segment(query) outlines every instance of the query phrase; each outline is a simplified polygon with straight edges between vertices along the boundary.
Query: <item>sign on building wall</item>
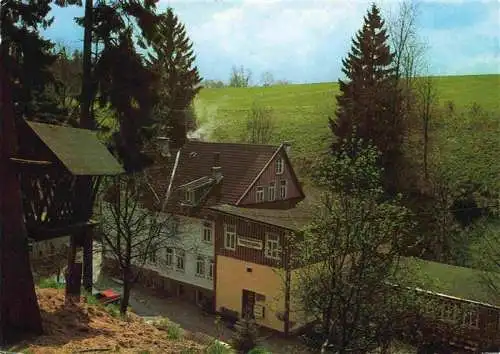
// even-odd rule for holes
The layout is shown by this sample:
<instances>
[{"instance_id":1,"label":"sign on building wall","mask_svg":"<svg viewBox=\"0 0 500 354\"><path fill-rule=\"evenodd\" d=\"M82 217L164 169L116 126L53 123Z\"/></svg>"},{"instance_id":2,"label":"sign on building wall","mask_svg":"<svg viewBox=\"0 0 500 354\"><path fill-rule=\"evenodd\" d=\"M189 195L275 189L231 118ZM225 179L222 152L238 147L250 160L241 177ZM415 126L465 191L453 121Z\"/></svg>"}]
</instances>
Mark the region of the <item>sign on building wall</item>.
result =
<instances>
[{"instance_id":1,"label":"sign on building wall","mask_svg":"<svg viewBox=\"0 0 500 354\"><path fill-rule=\"evenodd\" d=\"M263 246L262 241L257 239L247 237L243 237L238 235L237 240L238 247L239 246L260 250L262 250Z\"/></svg>"}]
</instances>

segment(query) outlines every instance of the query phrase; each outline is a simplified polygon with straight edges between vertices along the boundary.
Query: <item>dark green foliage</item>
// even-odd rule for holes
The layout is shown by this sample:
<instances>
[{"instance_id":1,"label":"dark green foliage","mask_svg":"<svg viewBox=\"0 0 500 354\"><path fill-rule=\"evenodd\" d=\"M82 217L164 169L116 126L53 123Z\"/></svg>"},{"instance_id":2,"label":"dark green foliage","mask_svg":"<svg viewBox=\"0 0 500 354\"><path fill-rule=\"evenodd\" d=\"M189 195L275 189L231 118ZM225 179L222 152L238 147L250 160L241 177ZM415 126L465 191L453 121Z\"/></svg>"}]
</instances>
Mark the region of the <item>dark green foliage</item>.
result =
<instances>
[{"instance_id":1,"label":"dark green foliage","mask_svg":"<svg viewBox=\"0 0 500 354\"><path fill-rule=\"evenodd\" d=\"M57 57L52 53L54 44L40 36L39 30L47 28L52 23L53 19L47 16L51 8L49 0L24 2L11 0L2 2L1 21L1 31L0 36L2 40L0 46L1 57L13 83L13 98L16 116L28 119L40 120L57 123L66 112L60 109L52 92L60 86L49 69Z\"/></svg>"},{"instance_id":2,"label":"dark green foliage","mask_svg":"<svg viewBox=\"0 0 500 354\"><path fill-rule=\"evenodd\" d=\"M159 17L158 32L153 45L155 56L152 60L152 66L155 72L159 76L158 99L155 109L155 118L158 128L167 134L171 141L173 149L183 146L186 140L188 131L193 128L190 106L193 99L201 88L200 84L202 80L194 63L196 58L193 51L191 42L188 37L184 26L170 7L166 12Z\"/></svg>"},{"instance_id":3,"label":"dark green foliage","mask_svg":"<svg viewBox=\"0 0 500 354\"><path fill-rule=\"evenodd\" d=\"M343 144L342 139L350 138L353 133L367 143L373 143L382 154L382 162L384 167L390 166L399 154L403 136L402 123L400 119L399 108L401 97L397 85L393 61L393 55L390 51L384 21L380 16L379 9L373 4L364 20L364 25L353 40L351 51L343 62L343 73L348 77L346 81L338 80L341 94L337 96L337 103L336 120L329 119L330 127L335 137L332 147L333 152L337 153ZM389 169L387 173L393 172Z\"/></svg>"},{"instance_id":4,"label":"dark green foliage","mask_svg":"<svg viewBox=\"0 0 500 354\"><path fill-rule=\"evenodd\" d=\"M236 322L234 335L231 342L232 347L239 352L243 353L247 353L258 345L259 340L258 333L258 327L255 320L251 319L247 317L245 317Z\"/></svg>"},{"instance_id":5,"label":"dark green foliage","mask_svg":"<svg viewBox=\"0 0 500 354\"><path fill-rule=\"evenodd\" d=\"M323 347L339 352L363 352L390 341L397 330L403 326L403 315L407 300L396 295L386 281L395 279L402 243L412 226L409 212L396 200L388 200L382 188L382 171L377 165L380 153L376 149L357 139L345 140L338 155L329 156L317 169L316 181L325 191L317 208L313 222L292 242L295 253L292 258L297 268L295 285L292 290L300 305L300 310L316 317L320 324L319 333ZM350 155L350 149L356 149L356 154Z\"/></svg>"},{"instance_id":6,"label":"dark green foliage","mask_svg":"<svg viewBox=\"0 0 500 354\"><path fill-rule=\"evenodd\" d=\"M133 0L128 1L98 2L94 7L92 13L92 41L98 52L92 63L90 74L91 88L90 92L82 93L80 102L93 107L93 102L97 99L102 107L111 108L119 127L119 131L113 135L111 149L122 161L127 172L140 170L151 161L142 152L144 144L151 136L149 129L152 125L152 108L154 104L154 90L155 76L147 65L145 58L139 53L134 45L134 39L145 49L151 49L151 40L155 37L158 17L155 13L156 9L156 1L141 2ZM91 108L90 126L95 124L94 112ZM78 18L77 23L81 25L85 24L84 18ZM83 74L83 82L87 83L88 75ZM86 55L84 51L83 55L84 63ZM87 115L83 113L80 119Z\"/></svg>"},{"instance_id":7,"label":"dark green foliage","mask_svg":"<svg viewBox=\"0 0 500 354\"><path fill-rule=\"evenodd\" d=\"M79 115L79 107L78 102L82 84L82 53L76 49L73 53L69 53L67 47L61 46L56 51L57 58L52 65L52 73L56 79L60 84L57 91L55 92L59 106L68 111L68 122L73 126L77 126Z\"/></svg>"}]
</instances>

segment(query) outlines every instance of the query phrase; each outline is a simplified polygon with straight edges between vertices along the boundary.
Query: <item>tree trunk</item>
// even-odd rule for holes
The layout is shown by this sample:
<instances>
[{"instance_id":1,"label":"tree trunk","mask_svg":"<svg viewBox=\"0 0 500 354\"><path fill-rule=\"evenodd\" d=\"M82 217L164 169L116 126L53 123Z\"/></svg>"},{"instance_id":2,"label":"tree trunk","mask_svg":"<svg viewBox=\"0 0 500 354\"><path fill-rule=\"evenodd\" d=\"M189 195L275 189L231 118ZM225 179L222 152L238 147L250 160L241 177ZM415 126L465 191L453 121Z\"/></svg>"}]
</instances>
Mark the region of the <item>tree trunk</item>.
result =
<instances>
[{"instance_id":1,"label":"tree trunk","mask_svg":"<svg viewBox=\"0 0 500 354\"><path fill-rule=\"evenodd\" d=\"M131 291L132 283L131 273L129 268L128 267L123 269L123 293L122 298L120 304L120 312L121 316L126 314L129 303Z\"/></svg>"},{"instance_id":2,"label":"tree trunk","mask_svg":"<svg viewBox=\"0 0 500 354\"><path fill-rule=\"evenodd\" d=\"M17 136L15 126L15 119L8 75L8 69L3 67L0 61L0 340L1 344L17 339L17 335L42 334L42 322L35 292L33 277L30 265L27 235L24 222L20 183L17 172L9 162L9 157L14 155L17 149Z\"/></svg>"},{"instance_id":3,"label":"tree trunk","mask_svg":"<svg viewBox=\"0 0 500 354\"><path fill-rule=\"evenodd\" d=\"M427 119L424 123L424 154L423 158L424 168L424 173L425 181L428 181L428 134L428 121Z\"/></svg>"},{"instance_id":4,"label":"tree trunk","mask_svg":"<svg viewBox=\"0 0 500 354\"><path fill-rule=\"evenodd\" d=\"M84 289L88 292L92 292L93 280L93 225L85 230L83 245L83 283Z\"/></svg>"},{"instance_id":5,"label":"tree trunk","mask_svg":"<svg viewBox=\"0 0 500 354\"><path fill-rule=\"evenodd\" d=\"M92 41L92 29L93 19L92 15L93 11L93 0L85 0L84 27L83 60L83 66L82 83L80 103L81 112L80 119L80 127L88 129L92 129L94 124L91 115L92 93L92 73L91 69L92 61L92 53L91 49Z\"/></svg>"}]
</instances>

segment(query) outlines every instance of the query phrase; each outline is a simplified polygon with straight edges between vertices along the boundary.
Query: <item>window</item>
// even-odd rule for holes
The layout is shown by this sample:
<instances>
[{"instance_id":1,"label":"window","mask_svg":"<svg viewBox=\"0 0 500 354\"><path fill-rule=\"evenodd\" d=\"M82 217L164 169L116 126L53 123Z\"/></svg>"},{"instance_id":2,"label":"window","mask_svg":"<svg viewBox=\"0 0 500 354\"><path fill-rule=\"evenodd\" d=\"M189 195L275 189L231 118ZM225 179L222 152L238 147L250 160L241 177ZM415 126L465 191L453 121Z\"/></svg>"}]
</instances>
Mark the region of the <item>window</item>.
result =
<instances>
[{"instance_id":1,"label":"window","mask_svg":"<svg viewBox=\"0 0 500 354\"><path fill-rule=\"evenodd\" d=\"M165 262L166 266L171 267L173 263L173 258L174 252L172 248L167 248L166 251L166 255Z\"/></svg>"},{"instance_id":2,"label":"window","mask_svg":"<svg viewBox=\"0 0 500 354\"><path fill-rule=\"evenodd\" d=\"M281 180L280 183L280 199L286 199L287 191L287 181L285 180Z\"/></svg>"},{"instance_id":3,"label":"window","mask_svg":"<svg viewBox=\"0 0 500 354\"><path fill-rule=\"evenodd\" d=\"M479 326L479 314L477 310L468 310L464 313L463 324L464 325L469 327L478 328Z\"/></svg>"},{"instance_id":4,"label":"window","mask_svg":"<svg viewBox=\"0 0 500 354\"><path fill-rule=\"evenodd\" d=\"M260 187L262 186L256 188L256 202L260 202L264 201L264 187Z\"/></svg>"},{"instance_id":5,"label":"window","mask_svg":"<svg viewBox=\"0 0 500 354\"><path fill-rule=\"evenodd\" d=\"M197 258L196 265L196 275L200 277L203 277L205 274L205 260L202 256L198 256Z\"/></svg>"},{"instance_id":6,"label":"window","mask_svg":"<svg viewBox=\"0 0 500 354\"><path fill-rule=\"evenodd\" d=\"M192 190L185 190L184 193L184 200L189 203L193 203L194 201L194 191Z\"/></svg>"},{"instance_id":7,"label":"window","mask_svg":"<svg viewBox=\"0 0 500 354\"><path fill-rule=\"evenodd\" d=\"M182 250L177 250L176 253L176 269L179 271L184 271L185 269L185 252Z\"/></svg>"},{"instance_id":8,"label":"window","mask_svg":"<svg viewBox=\"0 0 500 354\"><path fill-rule=\"evenodd\" d=\"M150 251L148 255L148 263L152 264L156 264L157 260L157 251L155 250L151 251Z\"/></svg>"},{"instance_id":9,"label":"window","mask_svg":"<svg viewBox=\"0 0 500 354\"><path fill-rule=\"evenodd\" d=\"M255 304L254 307L254 315L256 319L264 319L265 317L265 306L261 304Z\"/></svg>"},{"instance_id":10,"label":"window","mask_svg":"<svg viewBox=\"0 0 500 354\"><path fill-rule=\"evenodd\" d=\"M267 233L266 236L266 241L265 256L269 258L278 259L279 259L279 235L277 234L271 233Z\"/></svg>"},{"instance_id":11,"label":"window","mask_svg":"<svg viewBox=\"0 0 500 354\"><path fill-rule=\"evenodd\" d=\"M271 201L275 201L276 197L276 189L275 182L271 182L269 186L268 187L268 200Z\"/></svg>"},{"instance_id":12,"label":"window","mask_svg":"<svg viewBox=\"0 0 500 354\"><path fill-rule=\"evenodd\" d=\"M231 250L235 250L236 246L236 226L234 225L227 225L226 223L225 228L225 248Z\"/></svg>"},{"instance_id":13,"label":"window","mask_svg":"<svg viewBox=\"0 0 500 354\"><path fill-rule=\"evenodd\" d=\"M213 224L214 223L205 221L203 224L202 233L202 238L204 242L212 243L213 228Z\"/></svg>"},{"instance_id":14,"label":"window","mask_svg":"<svg viewBox=\"0 0 500 354\"><path fill-rule=\"evenodd\" d=\"M208 279L213 279L214 271L214 260L211 258L209 261L208 275Z\"/></svg>"},{"instance_id":15,"label":"window","mask_svg":"<svg viewBox=\"0 0 500 354\"><path fill-rule=\"evenodd\" d=\"M284 170L284 162L283 158L278 158L276 161L276 174L282 174Z\"/></svg>"},{"instance_id":16,"label":"window","mask_svg":"<svg viewBox=\"0 0 500 354\"><path fill-rule=\"evenodd\" d=\"M455 322L457 321L458 313L458 307L456 304L447 302L443 304L442 303L441 312L441 319L445 321L450 321Z\"/></svg>"}]
</instances>

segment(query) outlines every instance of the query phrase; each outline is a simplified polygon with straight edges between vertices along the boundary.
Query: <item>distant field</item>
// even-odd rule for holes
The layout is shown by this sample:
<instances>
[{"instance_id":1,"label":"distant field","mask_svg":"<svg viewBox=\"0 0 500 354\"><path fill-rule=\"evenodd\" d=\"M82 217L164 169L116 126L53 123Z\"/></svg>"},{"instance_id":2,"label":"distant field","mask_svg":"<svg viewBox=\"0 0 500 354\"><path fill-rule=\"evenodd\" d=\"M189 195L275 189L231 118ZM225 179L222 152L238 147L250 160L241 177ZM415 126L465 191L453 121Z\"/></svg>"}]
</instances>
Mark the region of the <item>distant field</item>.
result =
<instances>
[{"instance_id":1,"label":"distant field","mask_svg":"<svg viewBox=\"0 0 500 354\"><path fill-rule=\"evenodd\" d=\"M201 133L206 135L209 140L232 141L239 141L244 131L244 125L245 117L253 102L257 99L262 105L272 107L278 127L273 143L278 143L284 140L288 140L293 142L292 148L295 153L302 156L313 154L323 150L330 141L330 132L327 125L328 117L334 114L336 102L335 97L338 92L338 83L320 83L318 84L304 84L270 87L203 89L195 100L195 106L201 129ZM434 77L441 105L451 100L459 110L469 107L474 101L487 110L500 112L500 75L482 75L480 76L460 76Z\"/></svg>"}]
</instances>

